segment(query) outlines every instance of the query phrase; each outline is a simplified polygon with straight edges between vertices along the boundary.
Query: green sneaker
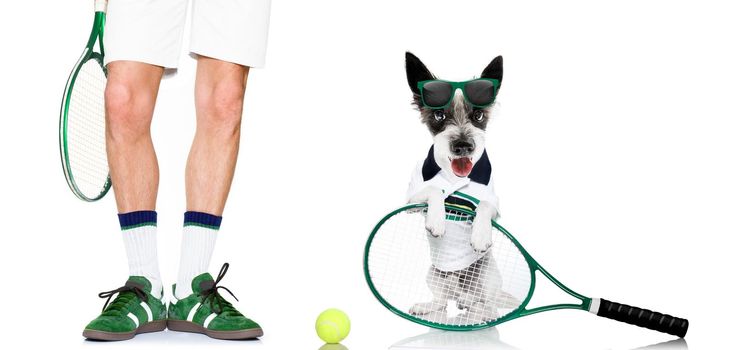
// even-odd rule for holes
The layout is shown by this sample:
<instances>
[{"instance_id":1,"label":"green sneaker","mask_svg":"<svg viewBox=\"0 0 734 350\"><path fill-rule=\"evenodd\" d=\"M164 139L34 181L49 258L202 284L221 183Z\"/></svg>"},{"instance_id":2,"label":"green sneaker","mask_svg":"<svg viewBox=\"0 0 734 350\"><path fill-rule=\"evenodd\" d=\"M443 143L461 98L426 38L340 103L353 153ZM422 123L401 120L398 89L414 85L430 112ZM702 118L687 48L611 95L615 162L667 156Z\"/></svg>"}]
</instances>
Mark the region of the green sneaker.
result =
<instances>
[{"instance_id":1,"label":"green sneaker","mask_svg":"<svg viewBox=\"0 0 734 350\"><path fill-rule=\"evenodd\" d=\"M99 297L107 299L102 313L88 324L83 332L83 336L88 339L114 341L132 339L136 334L163 331L166 327L166 309L163 301L150 294L151 290L151 283L144 277L131 275L123 287L111 291L99 293ZM115 294L119 294L111 303L110 300Z\"/></svg>"},{"instance_id":2,"label":"green sneaker","mask_svg":"<svg viewBox=\"0 0 734 350\"><path fill-rule=\"evenodd\" d=\"M174 295L170 304L168 312L168 329L174 331L192 332L204 334L212 338L233 340L238 339L250 339L260 337L264 334L260 325L244 316L217 292L219 288L224 289L237 300L238 300L228 288L217 285L227 272L229 264L225 263L215 281L209 273L205 273L198 276L192 281L193 294L181 299L176 299L175 292L176 285L173 286Z\"/></svg>"}]
</instances>

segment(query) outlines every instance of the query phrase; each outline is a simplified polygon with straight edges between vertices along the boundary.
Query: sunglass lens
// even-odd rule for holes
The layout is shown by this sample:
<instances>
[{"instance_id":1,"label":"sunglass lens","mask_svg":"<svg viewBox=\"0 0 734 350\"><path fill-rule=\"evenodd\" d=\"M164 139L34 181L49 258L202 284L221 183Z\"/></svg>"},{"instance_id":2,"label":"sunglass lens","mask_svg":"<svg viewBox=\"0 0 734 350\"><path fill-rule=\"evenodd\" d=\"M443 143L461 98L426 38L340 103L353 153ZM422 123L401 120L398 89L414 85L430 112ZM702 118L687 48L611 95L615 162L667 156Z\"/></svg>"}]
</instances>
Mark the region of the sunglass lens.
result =
<instances>
[{"instance_id":1,"label":"sunglass lens","mask_svg":"<svg viewBox=\"0 0 734 350\"><path fill-rule=\"evenodd\" d=\"M495 88L494 83L490 80L475 80L469 82L465 84L464 88L464 92L466 95L466 97L472 104L480 106L490 105L495 95Z\"/></svg>"},{"instance_id":2,"label":"sunglass lens","mask_svg":"<svg viewBox=\"0 0 734 350\"><path fill-rule=\"evenodd\" d=\"M451 99L451 94L453 90L451 84L446 82L438 81L430 81L423 85L422 93L423 103L429 107L441 107L447 104Z\"/></svg>"}]
</instances>

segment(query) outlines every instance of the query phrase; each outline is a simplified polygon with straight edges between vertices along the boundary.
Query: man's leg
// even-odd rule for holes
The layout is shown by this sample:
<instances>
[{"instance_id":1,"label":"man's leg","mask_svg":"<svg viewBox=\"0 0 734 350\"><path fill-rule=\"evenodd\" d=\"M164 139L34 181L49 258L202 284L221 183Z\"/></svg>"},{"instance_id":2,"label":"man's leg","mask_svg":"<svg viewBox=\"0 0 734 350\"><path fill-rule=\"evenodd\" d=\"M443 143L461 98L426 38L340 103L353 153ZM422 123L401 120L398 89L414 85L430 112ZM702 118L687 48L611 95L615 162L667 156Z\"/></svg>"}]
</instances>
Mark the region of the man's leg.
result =
<instances>
[{"instance_id":1,"label":"man's leg","mask_svg":"<svg viewBox=\"0 0 734 350\"><path fill-rule=\"evenodd\" d=\"M131 61L115 61L108 64L108 79L105 95L107 122L107 151L113 188L118 209L121 213L139 210L154 210L155 206L158 186L158 166L150 132L150 125L163 71L162 67Z\"/></svg>"},{"instance_id":2,"label":"man's leg","mask_svg":"<svg viewBox=\"0 0 734 350\"><path fill-rule=\"evenodd\" d=\"M200 56L198 60L195 94L197 117L197 129L188 160L186 172L187 210L184 216L184 222L179 275L174 290L174 298L169 307L167 323L169 330L202 333L217 339L247 339L263 336L263 331L259 324L241 314L236 308L217 293L216 285L227 272L228 264L223 266L216 280L207 272L222 214L232 180L238 151L243 100L249 67Z\"/></svg>"},{"instance_id":3,"label":"man's leg","mask_svg":"<svg viewBox=\"0 0 734 350\"><path fill-rule=\"evenodd\" d=\"M187 209L193 211L201 211L217 215L222 214L232 181L239 147L243 102L249 67L200 56L198 60L195 90L195 99L197 119L197 129L187 163L186 174Z\"/></svg>"},{"instance_id":4,"label":"man's leg","mask_svg":"<svg viewBox=\"0 0 734 350\"><path fill-rule=\"evenodd\" d=\"M193 293L191 283L194 278L207 272L222 214L231 185L238 153L243 102L249 67L201 56L198 59L195 92L195 99L197 118L197 127L193 143L189 155L186 171L187 214L185 214L179 275L177 280L176 297L183 298Z\"/></svg>"},{"instance_id":5,"label":"man's leg","mask_svg":"<svg viewBox=\"0 0 734 350\"><path fill-rule=\"evenodd\" d=\"M162 301L162 286L158 264L156 231L157 217L155 206L158 183L158 166L150 135L150 126L163 68L149 64L127 61L114 61L108 64L108 80L105 92L106 114L106 135L107 151L111 177L118 209L123 240L127 254L130 276L123 287L107 292L100 293L100 297L109 297L102 313L85 327L83 336L90 339L105 340L123 340L132 338L139 333L161 331L166 328L166 307Z\"/></svg>"},{"instance_id":6,"label":"man's leg","mask_svg":"<svg viewBox=\"0 0 734 350\"><path fill-rule=\"evenodd\" d=\"M116 61L108 64L108 81L105 93L107 124L106 140L110 174L118 209L120 222L131 276L141 276L147 278L152 286L151 294L157 297L161 295L162 285L157 258L156 217L155 209L158 186L158 165L151 138L150 127L154 108L163 71L162 67L131 61Z\"/></svg>"}]
</instances>

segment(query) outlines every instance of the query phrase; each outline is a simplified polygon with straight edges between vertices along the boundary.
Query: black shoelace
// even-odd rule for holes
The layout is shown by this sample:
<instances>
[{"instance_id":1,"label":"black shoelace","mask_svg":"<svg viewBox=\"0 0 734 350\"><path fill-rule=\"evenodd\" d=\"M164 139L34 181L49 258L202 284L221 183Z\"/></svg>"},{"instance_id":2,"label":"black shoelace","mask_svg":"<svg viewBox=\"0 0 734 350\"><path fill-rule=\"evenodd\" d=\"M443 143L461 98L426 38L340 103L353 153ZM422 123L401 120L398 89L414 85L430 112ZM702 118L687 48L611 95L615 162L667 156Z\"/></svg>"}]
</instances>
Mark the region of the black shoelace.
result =
<instances>
[{"instance_id":1,"label":"black shoelace","mask_svg":"<svg viewBox=\"0 0 734 350\"><path fill-rule=\"evenodd\" d=\"M146 294L141 288L136 285L128 284L124 286L110 291L98 293L100 298L107 298L107 299L103 308L104 312L112 298L115 294L127 292L131 292L135 294L140 300L147 302L148 299Z\"/></svg>"},{"instance_id":2,"label":"black shoelace","mask_svg":"<svg viewBox=\"0 0 734 350\"><path fill-rule=\"evenodd\" d=\"M203 304L208 302L211 310L218 314L222 313L225 309L225 308L234 310L230 303L226 301L222 295L218 291L219 289L223 289L229 293L235 300L239 301L237 297L226 287L218 285L218 284L226 274L229 267L229 263L224 263L216 279L211 286L201 291L202 303Z\"/></svg>"}]
</instances>

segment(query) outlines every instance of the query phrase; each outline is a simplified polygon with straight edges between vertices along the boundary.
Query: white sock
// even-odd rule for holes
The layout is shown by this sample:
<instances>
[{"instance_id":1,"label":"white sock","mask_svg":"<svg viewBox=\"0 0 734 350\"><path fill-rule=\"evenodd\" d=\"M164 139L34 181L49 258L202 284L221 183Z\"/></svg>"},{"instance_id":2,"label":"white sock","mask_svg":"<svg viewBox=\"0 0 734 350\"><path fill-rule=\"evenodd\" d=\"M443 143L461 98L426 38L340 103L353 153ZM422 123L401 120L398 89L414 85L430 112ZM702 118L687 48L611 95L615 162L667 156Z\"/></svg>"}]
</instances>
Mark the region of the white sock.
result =
<instances>
[{"instance_id":1,"label":"white sock","mask_svg":"<svg viewBox=\"0 0 734 350\"><path fill-rule=\"evenodd\" d=\"M154 211L137 211L118 215L122 232L122 236L128 258L129 272L129 276L141 276L147 278L150 282L152 286L151 294L156 297L160 297L162 292L162 284L158 262L157 251L157 213Z\"/></svg>"},{"instance_id":2,"label":"white sock","mask_svg":"<svg viewBox=\"0 0 734 350\"><path fill-rule=\"evenodd\" d=\"M175 297L181 299L186 297L193 293L191 284L194 278L208 271L209 265L214 248L218 231L221 223L222 217L200 212L189 211L184 214L184 223L178 279L176 284Z\"/></svg>"}]
</instances>

